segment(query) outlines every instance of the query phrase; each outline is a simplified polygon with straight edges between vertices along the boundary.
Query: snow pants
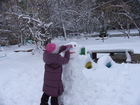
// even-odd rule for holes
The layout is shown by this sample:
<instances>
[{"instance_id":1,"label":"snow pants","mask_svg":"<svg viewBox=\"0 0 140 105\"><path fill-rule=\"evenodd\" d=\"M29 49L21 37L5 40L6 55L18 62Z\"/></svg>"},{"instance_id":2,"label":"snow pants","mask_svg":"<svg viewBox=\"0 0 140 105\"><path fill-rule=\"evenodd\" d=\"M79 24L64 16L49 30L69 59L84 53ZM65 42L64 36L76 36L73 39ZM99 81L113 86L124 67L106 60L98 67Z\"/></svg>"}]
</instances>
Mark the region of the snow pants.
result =
<instances>
[{"instance_id":1,"label":"snow pants","mask_svg":"<svg viewBox=\"0 0 140 105\"><path fill-rule=\"evenodd\" d=\"M50 97L51 97L51 105L59 105L58 102L58 97L52 97L48 95L44 93L43 94L41 98L41 102L40 105L50 105L48 104L49 98Z\"/></svg>"}]
</instances>

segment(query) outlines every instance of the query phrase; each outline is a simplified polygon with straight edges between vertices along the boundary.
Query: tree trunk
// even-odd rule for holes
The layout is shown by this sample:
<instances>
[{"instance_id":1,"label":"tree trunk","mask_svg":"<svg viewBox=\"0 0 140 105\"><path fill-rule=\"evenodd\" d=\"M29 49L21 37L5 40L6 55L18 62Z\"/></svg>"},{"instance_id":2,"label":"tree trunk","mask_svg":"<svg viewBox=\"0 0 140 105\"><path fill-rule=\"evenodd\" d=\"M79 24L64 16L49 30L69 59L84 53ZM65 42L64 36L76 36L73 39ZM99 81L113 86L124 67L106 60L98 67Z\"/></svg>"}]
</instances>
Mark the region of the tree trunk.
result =
<instances>
[{"instance_id":1,"label":"tree trunk","mask_svg":"<svg viewBox=\"0 0 140 105\"><path fill-rule=\"evenodd\" d=\"M64 24L62 23L63 30L64 34L64 38L66 41L67 37L66 34L66 30Z\"/></svg>"}]
</instances>

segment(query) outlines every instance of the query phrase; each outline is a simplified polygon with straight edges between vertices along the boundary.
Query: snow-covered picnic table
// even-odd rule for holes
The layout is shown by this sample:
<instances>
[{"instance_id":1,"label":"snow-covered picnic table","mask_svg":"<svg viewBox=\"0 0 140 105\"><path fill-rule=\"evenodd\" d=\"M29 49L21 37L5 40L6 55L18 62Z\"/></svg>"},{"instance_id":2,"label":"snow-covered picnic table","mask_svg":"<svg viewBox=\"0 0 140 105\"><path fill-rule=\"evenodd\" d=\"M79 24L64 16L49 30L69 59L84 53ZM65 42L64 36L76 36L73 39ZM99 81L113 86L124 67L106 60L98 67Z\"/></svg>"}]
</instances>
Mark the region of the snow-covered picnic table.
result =
<instances>
[{"instance_id":1,"label":"snow-covered picnic table","mask_svg":"<svg viewBox=\"0 0 140 105\"><path fill-rule=\"evenodd\" d=\"M135 52L131 49L108 49L104 50L88 50L87 53L89 53L92 57L92 59L97 59L97 53L110 53L111 56L115 54L116 53L125 53L126 57L126 62L131 62L132 58L131 60L131 54L132 54Z\"/></svg>"}]
</instances>

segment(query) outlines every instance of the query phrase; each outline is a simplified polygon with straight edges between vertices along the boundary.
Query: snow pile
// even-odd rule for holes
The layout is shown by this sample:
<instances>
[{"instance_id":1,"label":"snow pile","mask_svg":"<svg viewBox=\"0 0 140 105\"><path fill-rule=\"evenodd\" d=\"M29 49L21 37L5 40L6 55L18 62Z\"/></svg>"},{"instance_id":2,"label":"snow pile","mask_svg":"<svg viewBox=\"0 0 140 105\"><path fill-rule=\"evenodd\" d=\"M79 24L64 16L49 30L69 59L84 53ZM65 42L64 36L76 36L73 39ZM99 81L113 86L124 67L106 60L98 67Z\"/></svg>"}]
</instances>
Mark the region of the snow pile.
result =
<instances>
[{"instance_id":1,"label":"snow pile","mask_svg":"<svg viewBox=\"0 0 140 105\"><path fill-rule=\"evenodd\" d=\"M94 64L92 68L90 69L85 68L85 62L89 59L90 62L90 58L89 55L80 55L72 58L70 60L68 64L64 66L63 78L64 90L65 90L62 96L61 95L61 100L64 105L77 105L77 103L80 105L132 105L124 98L128 95L129 91L129 88L127 88L128 82L130 78L129 77L129 71L124 71L121 67L115 65L118 65L108 56L104 56L100 58L96 66L94 62L91 63ZM112 65L109 68L105 65L109 63ZM114 98L110 100L110 97L112 97Z\"/></svg>"},{"instance_id":2,"label":"snow pile","mask_svg":"<svg viewBox=\"0 0 140 105\"><path fill-rule=\"evenodd\" d=\"M31 53L32 52L21 52L17 53L13 51L12 53L12 51L7 54L7 57L3 58L0 59L0 98L0 105L38 105L35 103L39 103L42 92L41 93L43 81L43 75L44 65L42 59L42 53L41 56L36 54L34 57Z\"/></svg>"},{"instance_id":3,"label":"snow pile","mask_svg":"<svg viewBox=\"0 0 140 105\"><path fill-rule=\"evenodd\" d=\"M0 46L0 58L7 56L6 55L4 50L2 46Z\"/></svg>"},{"instance_id":4,"label":"snow pile","mask_svg":"<svg viewBox=\"0 0 140 105\"><path fill-rule=\"evenodd\" d=\"M112 67L115 63L110 56L101 56L97 63L98 67L98 69L102 68L101 69L108 67L108 68Z\"/></svg>"}]
</instances>

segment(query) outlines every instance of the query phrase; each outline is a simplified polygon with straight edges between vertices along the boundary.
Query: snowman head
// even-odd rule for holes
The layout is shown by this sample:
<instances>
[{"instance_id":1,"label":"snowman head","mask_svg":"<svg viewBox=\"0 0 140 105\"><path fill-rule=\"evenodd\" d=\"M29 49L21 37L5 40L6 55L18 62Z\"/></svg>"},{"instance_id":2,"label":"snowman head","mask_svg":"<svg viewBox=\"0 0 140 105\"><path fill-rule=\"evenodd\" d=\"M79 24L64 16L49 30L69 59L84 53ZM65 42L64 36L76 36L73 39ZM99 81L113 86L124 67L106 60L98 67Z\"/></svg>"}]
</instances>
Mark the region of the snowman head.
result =
<instances>
[{"instance_id":1,"label":"snowman head","mask_svg":"<svg viewBox=\"0 0 140 105\"><path fill-rule=\"evenodd\" d=\"M70 42L72 43L67 43L72 45L72 48L70 50L70 58L77 58L79 56L80 48L79 50L79 46L76 42Z\"/></svg>"}]
</instances>

